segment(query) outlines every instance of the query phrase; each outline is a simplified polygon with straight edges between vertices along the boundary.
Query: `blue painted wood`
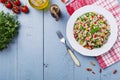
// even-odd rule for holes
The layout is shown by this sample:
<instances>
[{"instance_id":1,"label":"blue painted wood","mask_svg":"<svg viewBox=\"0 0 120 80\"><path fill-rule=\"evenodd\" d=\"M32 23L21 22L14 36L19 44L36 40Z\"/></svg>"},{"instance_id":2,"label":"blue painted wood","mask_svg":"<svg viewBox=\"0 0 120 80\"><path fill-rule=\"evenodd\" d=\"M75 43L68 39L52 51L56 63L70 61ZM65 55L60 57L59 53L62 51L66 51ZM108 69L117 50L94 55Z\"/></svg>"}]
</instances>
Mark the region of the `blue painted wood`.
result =
<instances>
[{"instance_id":1,"label":"blue painted wood","mask_svg":"<svg viewBox=\"0 0 120 80\"><path fill-rule=\"evenodd\" d=\"M103 70L102 76L102 80L106 79L113 80L119 80L120 78L119 74L120 76L120 67L119 69L120 65L120 62L118 62L109 67ZM117 70L117 73L115 74L114 75L114 70Z\"/></svg>"},{"instance_id":2,"label":"blue painted wood","mask_svg":"<svg viewBox=\"0 0 120 80\"><path fill-rule=\"evenodd\" d=\"M55 21L55 20L51 15L49 11L45 12L44 13L44 65L45 63L44 70L44 80L73 80L73 62L70 57L67 53L65 46L61 43L56 34L56 31L59 30L64 34L65 37L66 33L65 35L66 28L66 24L69 17L69 16L65 8L65 5L59 0L51 0L51 4L58 4L59 8L60 7L62 14L62 16L60 20L59 21Z\"/></svg>"},{"instance_id":3,"label":"blue painted wood","mask_svg":"<svg viewBox=\"0 0 120 80\"><path fill-rule=\"evenodd\" d=\"M30 9L30 13L28 14L23 14L23 12L20 16L19 14L19 20L21 24L19 37L18 40L18 48L17 65L17 80L43 80L43 11L39 11L34 9L28 4L27 0L26 1L24 0L20 0L23 2L27 4Z\"/></svg>"},{"instance_id":4,"label":"blue painted wood","mask_svg":"<svg viewBox=\"0 0 120 80\"><path fill-rule=\"evenodd\" d=\"M83 79L86 79L86 80L101 80L100 74L99 71L100 71L100 67L96 59L94 57L87 57L87 56L80 55L79 53L76 53L77 57L78 57L81 63L81 67L80 68L75 66L74 72L75 71L75 80L79 80L80 79L83 80ZM92 69L92 71L87 71L86 69L88 68L91 68ZM92 65L91 62L94 62L95 63L95 66ZM94 72L94 73L91 72ZM95 74L94 74L95 73Z\"/></svg>"},{"instance_id":5,"label":"blue painted wood","mask_svg":"<svg viewBox=\"0 0 120 80\"><path fill-rule=\"evenodd\" d=\"M45 44L44 49L44 55L45 63L46 65L44 70L45 76L44 74L45 80L59 80L63 79L64 80L68 79L73 80L104 80L108 79L111 80L119 80L119 74L118 72L116 75L114 74L113 73L114 70L117 69L119 73L119 70L119 62L118 65L114 64L114 65L104 70L103 71L102 73L98 72L100 71L100 67L95 57L89 57L83 56L76 52L75 53L80 61L81 63L81 67L76 67L73 63L71 59L68 54L67 56L63 55L64 52L64 54L66 53L65 48L60 42L59 44L59 38L58 41L55 39L56 34L55 33L58 29L59 31L60 29L65 36L65 33L66 25L67 21L63 19L64 18L68 20L69 17L67 13L64 11L67 11L63 9L65 9L65 7L60 1L56 1L52 0L50 4L57 3L64 12L63 11L63 15L67 15L65 16L59 21L58 22L54 21L55 20L51 18L49 13L47 11L45 14L45 20L43 21L49 20L46 22L44 22L45 26L44 27L44 44ZM89 72L85 69L87 68L91 68L95 73L96 74L92 74L92 72ZM92 66L90 63L92 60L96 65L97 66ZM70 76L66 78L63 76L66 75L65 74ZM65 26L65 28L62 26L62 28L61 25L63 25ZM65 57L66 60L64 60L63 57ZM66 66L68 67L66 71ZM67 64L62 64L62 63L66 63ZM69 60L69 64L67 60ZM62 22L63 24L61 24Z\"/></svg>"},{"instance_id":6,"label":"blue painted wood","mask_svg":"<svg viewBox=\"0 0 120 80\"><path fill-rule=\"evenodd\" d=\"M66 25L69 18L70 17L66 10L65 5L59 0L50 0L51 4L57 4L60 8L62 13L62 17L59 21L55 21L55 19L51 16L49 11L39 11L34 9L28 4L27 0L21 0L22 2L27 4L28 5L30 9L30 13L26 15L27 14L20 14L18 18L21 24L20 27L19 35L14 41L14 43L11 43L9 48L0 53L0 80L120 80L120 62L117 63L103 70L101 74L99 73L100 67L97 61L94 57L88 57L81 55L75 51L74 50L75 54L78 58L81 63L81 67L76 67L73 62L66 50L64 45L60 42L56 34L56 31L59 30L61 31L66 39ZM1 4L0 5L0 11L3 10L7 12L13 13L11 11L7 9ZM95 73L96 74L92 74L92 72L88 72L85 68L92 68L92 69ZM93 67L90 63L92 61L97 65ZM112 74L115 69L117 70L117 74Z\"/></svg>"},{"instance_id":7,"label":"blue painted wood","mask_svg":"<svg viewBox=\"0 0 120 80\"><path fill-rule=\"evenodd\" d=\"M18 50L17 44L17 40L19 39L16 38L12 41L14 42L8 45L10 46L6 49L2 51L0 51L0 80L16 80L16 72L17 68L16 70L17 60L17 56L16 58L17 54L17 48ZM6 9L6 7L1 4L0 5L0 11L4 10L5 13L10 12L12 15L12 12L10 10Z\"/></svg>"}]
</instances>

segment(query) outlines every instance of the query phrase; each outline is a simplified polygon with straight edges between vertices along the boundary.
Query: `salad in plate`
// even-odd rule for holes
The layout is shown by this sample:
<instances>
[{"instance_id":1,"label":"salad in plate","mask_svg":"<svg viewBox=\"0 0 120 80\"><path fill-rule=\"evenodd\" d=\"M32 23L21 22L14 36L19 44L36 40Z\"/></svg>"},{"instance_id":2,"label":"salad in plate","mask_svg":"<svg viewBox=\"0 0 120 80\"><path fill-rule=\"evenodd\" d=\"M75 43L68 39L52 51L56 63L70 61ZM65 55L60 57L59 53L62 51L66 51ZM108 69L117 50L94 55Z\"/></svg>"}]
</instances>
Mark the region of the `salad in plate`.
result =
<instances>
[{"instance_id":1,"label":"salad in plate","mask_svg":"<svg viewBox=\"0 0 120 80\"><path fill-rule=\"evenodd\" d=\"M103 46L107 41L110 34L110 27L107 20L106 20L104 16L95 12L88 12L82 15L83 16L78 17L75 23L74 22L73 34L76 41L85 48L89 49L90 50L97 48L99 48Z\"/></svg>"}]
</instances>

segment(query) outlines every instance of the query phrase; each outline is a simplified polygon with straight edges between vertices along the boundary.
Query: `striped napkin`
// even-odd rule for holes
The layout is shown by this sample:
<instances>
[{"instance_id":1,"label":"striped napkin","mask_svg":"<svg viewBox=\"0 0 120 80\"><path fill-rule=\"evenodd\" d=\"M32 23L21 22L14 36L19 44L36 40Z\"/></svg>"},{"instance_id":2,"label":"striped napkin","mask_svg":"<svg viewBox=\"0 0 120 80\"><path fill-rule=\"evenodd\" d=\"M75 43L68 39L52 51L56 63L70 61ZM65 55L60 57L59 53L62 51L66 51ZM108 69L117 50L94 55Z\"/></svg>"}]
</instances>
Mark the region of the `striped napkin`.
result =
<instances>
[{"instance_id":1,"label":"striped napkin","mask_svg":"<svg viewBox=\"0 0 120 80\"><path fill-rule=\"evenodd\" d=\"M72 15L73 12L79 8L83 6L93 4L103 7L111 12L115 18L117 23L120 25L120 5L117 0L96 0L98 1L94 0L75 0L73 1L67 5L66 6L67 10L70 15ZM111 65L119 61L120 59L120 27L118 27L118 37L116 42L110 50L104 54L96 57L96 58L98 61L101 67L101 68L105 69L103 68L106 68Z\"/></svg>"}]
</instances>

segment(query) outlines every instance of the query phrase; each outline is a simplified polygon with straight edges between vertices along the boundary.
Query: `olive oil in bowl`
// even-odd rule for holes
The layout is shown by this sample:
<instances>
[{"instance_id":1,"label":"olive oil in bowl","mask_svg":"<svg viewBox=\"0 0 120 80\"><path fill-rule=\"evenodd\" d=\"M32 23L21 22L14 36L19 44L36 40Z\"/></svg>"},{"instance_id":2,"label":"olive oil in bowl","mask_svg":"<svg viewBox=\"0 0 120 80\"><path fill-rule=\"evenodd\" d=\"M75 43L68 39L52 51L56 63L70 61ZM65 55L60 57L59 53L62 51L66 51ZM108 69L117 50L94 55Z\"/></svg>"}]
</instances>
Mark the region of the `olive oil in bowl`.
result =
<instances>
[{"instance_id":1,"label":"olive oil in bowl","mask_svg":"<svg viewBox=\"0 0 120 80\"><path fill-rule=\"evenodd\" d=\"M31 6L36 9L40 9L39 10L47 8L49 4L49 0L28 0Z\"/></svg>"}]
</instances>

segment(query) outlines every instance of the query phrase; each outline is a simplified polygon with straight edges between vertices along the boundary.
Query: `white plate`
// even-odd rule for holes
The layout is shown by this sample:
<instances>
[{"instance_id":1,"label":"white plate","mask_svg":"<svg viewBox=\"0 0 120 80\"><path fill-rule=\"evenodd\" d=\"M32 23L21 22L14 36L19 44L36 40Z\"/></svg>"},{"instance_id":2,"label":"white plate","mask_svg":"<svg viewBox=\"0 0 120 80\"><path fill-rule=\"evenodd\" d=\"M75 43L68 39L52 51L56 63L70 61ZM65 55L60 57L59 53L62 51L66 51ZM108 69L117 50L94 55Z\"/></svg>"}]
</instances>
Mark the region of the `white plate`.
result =
<instances>
[{"instance_id":1,"label":"white plate","mask_svg":"<svg viewBox=\"0 0 120 80\"><path fill-rule=\"evenodd\" d=\"M79 9L73 13L68 21L67 25L66 34L69 42L74 49L81 54L87 56L97 56L102 54L106 52L111 49L111 48L114 44L117 38L118 33L117 35L117 33L118 29L116 21L112 14L107 10L101 7L94 5L88 5L90 6L85 6ZM106 44L105 44L100 48L95 49L91 50L85 48L80 45L75 39L73 33L73 27L75 22L77 18L86 13L88 12L94 12L98 13L102 15L108 20L108 24L110 25L110 30L111 28L110 33L111 33Z\"/></svg>"}]
</instances>

